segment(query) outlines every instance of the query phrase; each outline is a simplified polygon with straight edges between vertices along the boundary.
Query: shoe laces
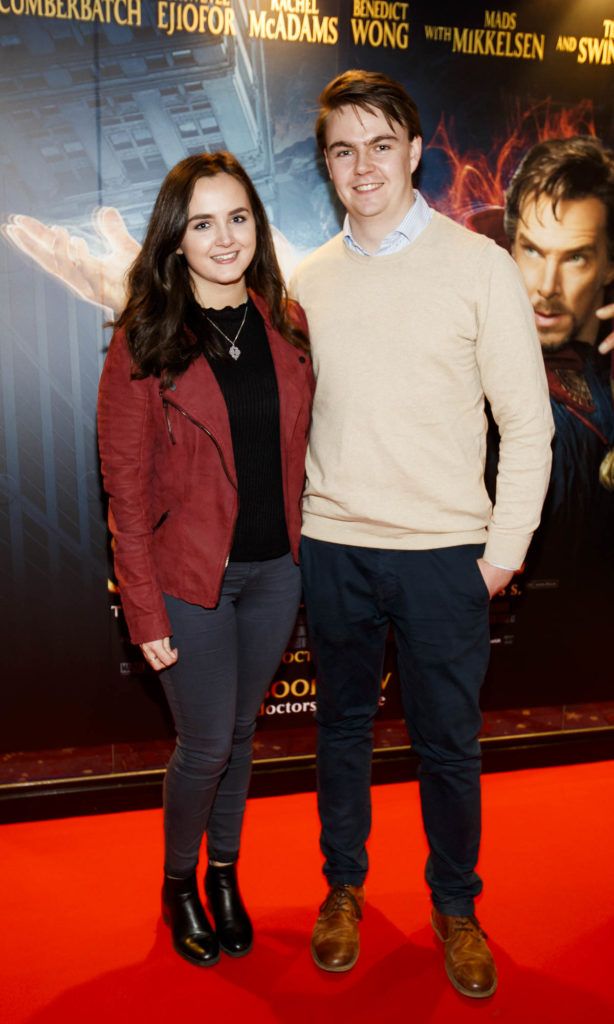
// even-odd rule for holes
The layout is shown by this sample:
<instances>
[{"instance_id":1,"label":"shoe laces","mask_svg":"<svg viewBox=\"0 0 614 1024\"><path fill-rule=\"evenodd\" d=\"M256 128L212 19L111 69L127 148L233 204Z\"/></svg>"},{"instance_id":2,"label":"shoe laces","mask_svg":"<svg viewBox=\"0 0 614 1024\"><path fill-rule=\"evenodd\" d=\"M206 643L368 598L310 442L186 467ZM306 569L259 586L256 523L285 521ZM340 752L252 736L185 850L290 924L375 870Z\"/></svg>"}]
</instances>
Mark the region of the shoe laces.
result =
<instances>
[{"instance_id":1,"label":"shoe laces","mask_svg":"<svg viewBox=\"0 0 614 1024\"><path fill-rule=\"evenodd\" d=\"M330 891L320 908L320 912L333 913L343 910L351 909L356 915L358 919L362 919L362 912L357 900L350 890L349 885L336 885L332 886Z\"/></svg>"},{"instance_id":2,"label":"shoe laces","mask_svg":"<svg viewBox=\"0 0 614 1024\"><path fill-rule=\"evenodd\" d=\"M455 932L478 932L482 938L487 939L488 937L486 933L482 928L474 915L462 916L454 917L454 923L453 927Z\"/></svg>"}]
</instances>

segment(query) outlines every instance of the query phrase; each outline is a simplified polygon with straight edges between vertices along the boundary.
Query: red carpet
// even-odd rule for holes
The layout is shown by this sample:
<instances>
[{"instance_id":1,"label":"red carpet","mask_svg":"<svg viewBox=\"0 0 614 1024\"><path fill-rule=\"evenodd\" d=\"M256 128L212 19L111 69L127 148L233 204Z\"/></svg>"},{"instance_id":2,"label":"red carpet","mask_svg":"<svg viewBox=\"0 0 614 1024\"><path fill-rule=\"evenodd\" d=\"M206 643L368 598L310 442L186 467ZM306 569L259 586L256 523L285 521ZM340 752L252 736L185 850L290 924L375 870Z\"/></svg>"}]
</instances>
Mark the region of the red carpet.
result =
<instances>
[{"instance_id":1,"label":"red carpet","mask_svg":"<svg viewBox=\"0 0 614 1024\"><path fill-rule=\"evenodd\" d=\"M481 863L486 889L478 910L499 964L500 986L494 998L476 1003L459 995L449 986L428 922L428 899L422 878L424 851L416 784L390 785L374 790L374 828L360 961L349 975L324 975L311 964L307 944L315 909L324 892L318 855L315 798L312 794L250 801L241 878L257 931L255 950L243 960L224 959L210 970L191 967L174 954L159 914L161 814L154 811L0 827L1 881L0 1021L4 1024L142 1024L306 1022L390 1022L463 1024L479 1020L516 1024L592 1024L614 1020L614 762L487 776L484 780L485 835Z\"/></svg>"}]
</instances>

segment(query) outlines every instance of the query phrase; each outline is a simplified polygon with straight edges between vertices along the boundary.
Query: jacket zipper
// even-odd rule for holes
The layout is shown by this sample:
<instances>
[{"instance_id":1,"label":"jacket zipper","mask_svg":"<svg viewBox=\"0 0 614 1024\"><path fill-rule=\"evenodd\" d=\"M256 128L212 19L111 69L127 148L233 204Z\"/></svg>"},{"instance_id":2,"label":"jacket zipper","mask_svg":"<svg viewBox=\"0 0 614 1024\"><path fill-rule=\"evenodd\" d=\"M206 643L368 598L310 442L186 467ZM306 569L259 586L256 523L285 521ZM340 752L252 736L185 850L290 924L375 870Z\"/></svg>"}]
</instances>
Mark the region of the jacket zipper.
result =
<instances>
[{"instance_id":1,"label":"jacket zipper","mask_svg":"<svg viewBox=\"0 0 614 1024\"><path fill-rule=\"evenodd\" d=\"M231 476L222 450L220 444L211 431L187 412L183 407L163 396L160 391L167 430L172 445L176 444L168 411L168 406L170 405L185 418L208 436L215 446L218 452L224 473L234 490L238 493L238 488ZM230 550L224 562L224 571L229 564L230 554ZM234 540L234 528L232 540Z\"/></svg>"},{"instance_id":2,"label":"jacket zipper","mask_svg":"<svg viewBox=\"0 0 614 1024\"><path fill-rule=\"evenodd\" d=\"M237 491L237 486L230 473L221 447L218 441L213 434L208 428L193 417L181 406L165 397L162 397L162 401L167 429L171 443L176 444L168 411L168 406L171 406L191 423L206 434L214 444L218 452L224 473L233 488Z\"/></svg>"}]
</instances>

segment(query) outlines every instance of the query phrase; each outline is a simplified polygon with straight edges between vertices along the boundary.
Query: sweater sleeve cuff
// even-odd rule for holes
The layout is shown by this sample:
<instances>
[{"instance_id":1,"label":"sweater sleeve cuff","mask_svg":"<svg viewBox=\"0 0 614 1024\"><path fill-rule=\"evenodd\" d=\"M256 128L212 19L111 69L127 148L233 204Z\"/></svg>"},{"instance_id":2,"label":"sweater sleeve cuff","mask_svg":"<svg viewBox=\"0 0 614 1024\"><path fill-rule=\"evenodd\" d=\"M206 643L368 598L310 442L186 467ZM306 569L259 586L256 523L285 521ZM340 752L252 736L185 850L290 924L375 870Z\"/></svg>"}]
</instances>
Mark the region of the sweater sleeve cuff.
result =
<instances>
[{"instance_id":1,"label":"sweater sleeve cuff","mask_svg":"<svg viewBox=\"0 0 614 1024\"><path fill-rule=\"evenodd\" d=\"M513 535L501 534L493 530L489 532L483 558L492 565L512 571L518 570L523 564L531 539L532 535Z\"/></svg>"}]
</instances>

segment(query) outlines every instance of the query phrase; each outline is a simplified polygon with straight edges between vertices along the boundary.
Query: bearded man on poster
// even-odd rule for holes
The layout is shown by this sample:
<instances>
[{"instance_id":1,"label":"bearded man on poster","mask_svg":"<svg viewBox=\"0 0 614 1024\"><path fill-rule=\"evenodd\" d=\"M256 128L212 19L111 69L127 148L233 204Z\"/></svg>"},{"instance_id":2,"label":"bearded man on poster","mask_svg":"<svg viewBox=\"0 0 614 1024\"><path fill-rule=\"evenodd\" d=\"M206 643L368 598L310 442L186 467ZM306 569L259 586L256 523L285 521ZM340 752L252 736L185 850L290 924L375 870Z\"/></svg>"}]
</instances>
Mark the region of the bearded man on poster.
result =
<instances>
[{"instance_id":1,"label":"bearded man on poster","mask_svg":"<svg viewBox=\"0 0 614 1024\"><path fill-rule=\"evenodd\" d=\"M579 501L577 474L587 473L591 490L598 496L603 492L596 486L600 477L604 490L614 491L614 460L609 450L614 443L614 413L609 361L600 354L597 344L606 329L602 312L608 287L614 282L614 154L593 137L554 139L536 144L521 161L506 193L504 225L532 305L545 364L556 430L551 491L555 507L571 499L586 510L586 500ZM576 476L568 470L571 463L578 463ZM591 514L591 533L596 524Z\"/></svg>"},{"instance_id":2,"label":"bearded man on poster","mask_svg":"<svg viewBox=\"0 0 614 1024\"><path fill-rule=\"evenodd\" d=\"M444 944L446 970L453 985L466 996L485 997L496 991L497 971L473 908L483 883L476 872L480 835L479 692L489 657L488 602L522 563L538 521L549 477L552 416L534 317L519 272L503 249L431 210L411 182L421 154L421 131L417 107L401 85L382 74L351 70L335 78L322 92L316 135L336 192L347 212L342 232L306 259L297 270L291 290L307 311L317 383L308 458L301 557L308 619L318 675L318 800L325 874L330 887L313 931L312 954L317 965L327 971L347 971L358 958L370 822L370 772L373 720L378 709L385 639L390 625L395 633L403 702L412 744L420 759L420 795L429 851L426 874L433 900L432 924ZM489 401L501 435L497 501L492 508L484 485L485 397Z\"/></svg>"},{"instance_id":3,"label":"bearded man on poster","mask_svg":"<svg viewBox=\"0 0 614 1024\"><path fill-rule=\"evenodd\" d=\"M573 702L580 683L587 701L611 693L611 658L606 647L613 614L614 544L614 409L611 359L602 354L608 293L614 281L614 154L593 137L576 137L542 141L529 150L516 170L507 190L504 217L505 229L528 292L543 353L555 427L552 474L540 524L526 563L522 600L517 604L514 644L501 651L497 672L522 681L519 688L529 694L536 680L551 680L560 701ZM489 473L497 452L496 431L489 438Z\"/></svg>"}]
</instances>

